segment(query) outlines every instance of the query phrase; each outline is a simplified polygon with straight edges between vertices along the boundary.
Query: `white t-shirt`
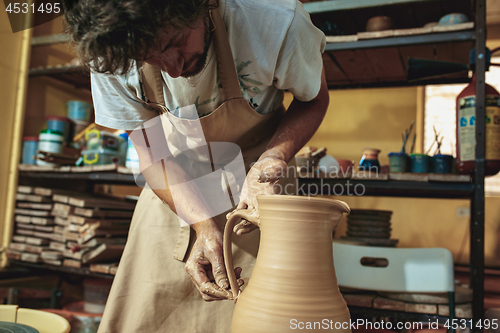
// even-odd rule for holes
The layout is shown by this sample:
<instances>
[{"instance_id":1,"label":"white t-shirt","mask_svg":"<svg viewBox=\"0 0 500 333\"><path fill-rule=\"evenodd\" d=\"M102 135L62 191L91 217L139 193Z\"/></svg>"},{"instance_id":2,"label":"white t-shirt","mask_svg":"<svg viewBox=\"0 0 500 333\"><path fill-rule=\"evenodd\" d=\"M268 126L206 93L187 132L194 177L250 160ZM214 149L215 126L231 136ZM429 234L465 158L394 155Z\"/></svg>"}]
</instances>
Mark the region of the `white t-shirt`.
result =
<instances>
[{"instance_id":1,"label":"white t-shirt","mask_svg":"<svg viewBox=\"0 0 500 333\"><path fill-rule=\"evenodd\" d=\"M322 59L321 55L326 43L324 34L311 23L309 15L297 0L220 0L220 9L227 30L240 85L243 96L257 112L264 114L274 111L283 101L283 90L288 90L300 101L309 101L316 97L319 91L321 82ZM141 70L135 63L127 74L119 75L91 73L92 92L97 124L111 128L126 130L133 130L146 121L156 117L157 113L146 106L140 82L141 78ZM208 114L217 108L225 99L217 72L217 63L213 41L207 54L207 64L200 74L191 78L171 78L167 73L162 71L164 92L166 107L177 117L187 117L182 111L192 109L184 107L194 105L200 117Z\"/></svg>"}]
</instances>

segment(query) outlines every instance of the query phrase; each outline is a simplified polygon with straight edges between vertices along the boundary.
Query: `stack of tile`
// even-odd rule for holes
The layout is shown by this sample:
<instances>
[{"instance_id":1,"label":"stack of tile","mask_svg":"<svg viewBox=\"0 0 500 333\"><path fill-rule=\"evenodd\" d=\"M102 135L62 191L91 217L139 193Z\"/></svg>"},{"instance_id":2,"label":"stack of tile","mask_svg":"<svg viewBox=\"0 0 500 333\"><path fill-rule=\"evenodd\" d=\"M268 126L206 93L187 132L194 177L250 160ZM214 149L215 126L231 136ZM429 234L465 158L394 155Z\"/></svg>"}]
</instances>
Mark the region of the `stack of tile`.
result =
<instances>
[{"instance_id":1,"label":"stack of tile","mask_svg":"<svg viewBox=\"0 0 500 333\"><path fill-rule=\"evenodd\" d=\"M48 189L39 188L35 188L28 186L19 186L17 196L16 194L15 225L14 235L7 254L9 258L35 263L43 261L50 264L61 265L60 258L48 255L43 253L49 251L49 243L52 241L63 241L62 229L58 230L51 212L53 208L52 192Z\"/></svg>"},{"instance_id":2,"label":"stack of tile","mask_svg":"<svg viewBox=\"0 0 500 333\"><path fill-rule=\"evenodd\" d=\"M61 265L78 268L91 263L102 263L118 261L123 251L135 203L107 197L86 196L79 193L49 189L20 186L18 190L17 205L15 220L16 228L8 253L8 258L32 262L42 262L54 265ZM107 272L114 271L110 265Z\"/></svg>"},{"instance_id":3,"label":"stack of tile","mask_svg":"<svg viewBox=\"0 0 500 333\"><path fill-rule=\"evenodd\" d=\"M347 236L342 238L348 240L363 243L367 245L382 246L395 246L399 240L394 239L390 239L391 235L391 224L390 220L392 215L392 211L359 209L352 209L350 213L347 217Z\"/></svg>"}]
</instances>

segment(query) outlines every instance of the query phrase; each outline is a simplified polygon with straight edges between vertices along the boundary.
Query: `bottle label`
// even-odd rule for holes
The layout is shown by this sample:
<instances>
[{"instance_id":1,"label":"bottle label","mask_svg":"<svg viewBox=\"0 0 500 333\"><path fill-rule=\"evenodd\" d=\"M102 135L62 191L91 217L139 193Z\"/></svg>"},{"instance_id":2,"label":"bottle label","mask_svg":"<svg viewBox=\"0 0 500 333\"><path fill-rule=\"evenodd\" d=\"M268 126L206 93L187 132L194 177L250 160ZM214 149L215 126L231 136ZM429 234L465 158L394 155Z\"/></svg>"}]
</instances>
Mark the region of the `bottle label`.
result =
<instances>
[{"instance_id":1,"label":"bottle label","mask_svg":"<svg viewBox=\"0 0 500 333\"><path fill-rule=\"evenodd\" d=\"M470 96L459 99L459 107L458 118L460 150L460 157L462 162L471 161L475 161L475 148L476 144L475 135L475 96ZM486 160L500 160L500 96L486 96L485 121L486 122L485 137L486 142L485 153Z\"/></svg>"}]
</instances>

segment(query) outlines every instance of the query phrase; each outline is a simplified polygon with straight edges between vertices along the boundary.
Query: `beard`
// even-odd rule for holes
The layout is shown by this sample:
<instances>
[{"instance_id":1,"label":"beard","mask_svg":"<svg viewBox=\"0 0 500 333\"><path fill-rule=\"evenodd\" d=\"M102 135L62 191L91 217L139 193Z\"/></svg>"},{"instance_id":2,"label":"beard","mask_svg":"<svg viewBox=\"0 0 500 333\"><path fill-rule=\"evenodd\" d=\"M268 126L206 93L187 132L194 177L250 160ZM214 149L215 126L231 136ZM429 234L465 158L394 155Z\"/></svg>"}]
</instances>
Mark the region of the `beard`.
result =
<instances>
[{"instance_id":1,"label":"beard","mask_svg":"<svg viewBox=\"0 0 500 333\"><path fill-rule=\"evenodd\" d=\"M181 77L187 78L195 76L199 74L205 67L207 59L208 52L211 42L212 34L209 28L209 23L208 18L205 22L204 50L202 54L191 58L189 62L184 64L182 73Z\"/></svg>"}]
</instances>

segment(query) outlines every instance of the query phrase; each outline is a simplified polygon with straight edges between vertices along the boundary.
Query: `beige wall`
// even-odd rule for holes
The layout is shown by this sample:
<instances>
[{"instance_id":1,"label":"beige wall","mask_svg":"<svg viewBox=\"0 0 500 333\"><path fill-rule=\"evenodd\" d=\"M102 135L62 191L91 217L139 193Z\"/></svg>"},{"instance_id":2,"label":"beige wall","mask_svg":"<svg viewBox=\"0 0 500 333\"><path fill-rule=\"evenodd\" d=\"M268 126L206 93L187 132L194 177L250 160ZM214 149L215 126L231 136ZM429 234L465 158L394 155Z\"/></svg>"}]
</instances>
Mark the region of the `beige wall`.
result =
<instances>
[{"instance_id":1,"label":"beige wall","mask_svg":"<svg viewBox=\"0 0 500 333\"><path fill-rule=\"evenodd\" d=\"M30 34L25 32L12 33L6 11L3 2L0 7L0 94L2 121L0 121L0 155L3 159L0 163L0 241L3 247L10 237L11 230L12 226L4 221L10 221L13 210L14 200L13 195L16 185L16 168L19 158L20 144L21 146L20 136L22 127L22 114L16 112L16 108L22 107L22 101L24 100L25 86L25 81L22 74L23 66L25 71L28 59L26 49L30 41Z\"/></svg>"}]
</instances>

